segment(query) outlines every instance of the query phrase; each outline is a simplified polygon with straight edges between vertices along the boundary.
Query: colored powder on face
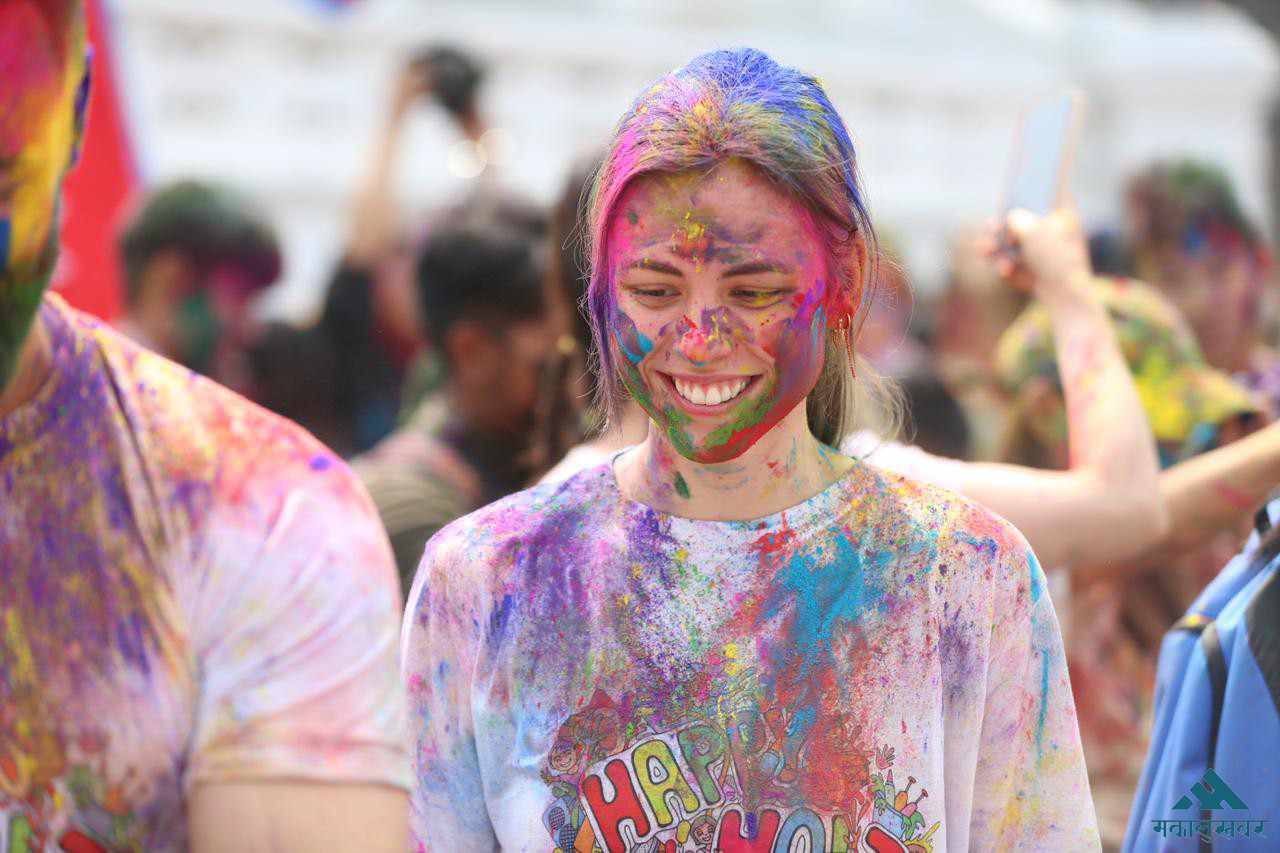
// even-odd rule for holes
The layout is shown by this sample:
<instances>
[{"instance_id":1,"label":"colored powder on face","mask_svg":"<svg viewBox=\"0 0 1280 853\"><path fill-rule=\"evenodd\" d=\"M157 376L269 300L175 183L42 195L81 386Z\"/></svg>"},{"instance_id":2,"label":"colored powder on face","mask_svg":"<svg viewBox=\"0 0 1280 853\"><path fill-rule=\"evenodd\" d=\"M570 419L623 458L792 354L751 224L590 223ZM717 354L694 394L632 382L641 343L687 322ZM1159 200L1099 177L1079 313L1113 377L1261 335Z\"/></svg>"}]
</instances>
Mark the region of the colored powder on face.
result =
<instances>
[{"instance_id":1,"label":"colored powder on face","mask_svg":"<svg viewBox=\"0 0 1280 853\"><path fill-rule=\"evenodd\" d=\"M701 365L711 360L740 342L751 340L753 336L749 326L728 308L704 308L699 323L685 315L675 331L680 336L675 350L696 365Z\"/></svg>"},{"instance_id":2,"label":"colored powder on face","mask_svg":"<svg viewBox=\"0 0 1280 853\"><path fill-rule=\"evenodd\" d=\"M619 309L615 308L613 334L616 343L627 359L634 365L642 361L652 350L654 345L652 340L639 330L636 324L629 315Z\"/></svg>"},{"instance_id":3,"label":"colored powder on face","mask_svg":"<svg viewBox=\"0 0 1280 853\"><path fill-rule=\"evenodd\" d=\"M829 219L836 229L818 234L824 246L834 250L831 233L858 235L859 246L874 247L874 234L857 179L856 150L846 128L817 79L780 65L761 52L747 49L706 53L644 90L621 119L593 190L588 224L592 234L592 272L588 289L589 317L598 342L612 338L608 325L616 298L612 260L618 249L609 233L614 210L633 179L643 175L674 175L738 157L766 175L775 185L813 203L803 205ZM690 210L686 221L672 233L673 249L688 248L704 261L720 250L709 243L721 241L713 226L702 221ZM850 317L861 292L855 287L841 287L829 298L828 315L842 319ZM861 268L862 248L850 254L841 245L836 280ZM602 373L610 376L617 368L611 346L599 348ZM606 394L610 408L621 404L616 395Z\"/></svg>"}]
</instances>

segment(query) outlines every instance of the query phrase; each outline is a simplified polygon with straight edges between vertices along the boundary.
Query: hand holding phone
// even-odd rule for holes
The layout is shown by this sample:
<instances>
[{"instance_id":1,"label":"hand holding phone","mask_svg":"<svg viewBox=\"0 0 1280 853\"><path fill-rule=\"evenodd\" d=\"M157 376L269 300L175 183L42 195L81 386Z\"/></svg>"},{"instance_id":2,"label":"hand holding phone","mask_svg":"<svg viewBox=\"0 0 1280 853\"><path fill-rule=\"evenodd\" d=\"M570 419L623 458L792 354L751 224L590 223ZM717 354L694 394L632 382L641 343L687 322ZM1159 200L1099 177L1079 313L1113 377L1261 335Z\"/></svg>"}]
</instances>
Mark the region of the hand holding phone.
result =
<instances>
[{"instance_id":1,"label":"hand holding phone","mask_svg":"<svg viewBox=\"0 0 1280 853\"><path fill-rule=\"evenodd\" d=\"M1084 105L1084 95L1076 90L1070 90L1062 94L1033 104L1024 112L1015 135L1015 143L1000 213L1001 220L1012 210L1021 208L1041 216L1047 215L1065 201Z\"/></svg>"}]
</instances>

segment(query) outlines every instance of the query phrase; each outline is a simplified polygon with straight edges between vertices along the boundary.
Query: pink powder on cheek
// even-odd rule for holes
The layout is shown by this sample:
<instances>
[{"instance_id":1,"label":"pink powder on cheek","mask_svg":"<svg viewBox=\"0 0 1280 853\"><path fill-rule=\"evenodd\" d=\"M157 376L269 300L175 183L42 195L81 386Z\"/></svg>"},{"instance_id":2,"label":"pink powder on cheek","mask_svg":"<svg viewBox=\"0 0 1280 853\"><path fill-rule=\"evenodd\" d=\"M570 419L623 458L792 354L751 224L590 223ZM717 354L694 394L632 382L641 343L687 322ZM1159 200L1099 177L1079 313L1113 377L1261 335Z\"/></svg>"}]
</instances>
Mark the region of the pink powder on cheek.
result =
<instances>
[{"instance_id":1,"label":"pink powder on cheek","mask_svg":"<svg viewBox=\"0 0 1280 853\"><path fill-rule=\"evenodd\" d=\"M32 6L24 3L0 3L0 80L4 81L0 89L0 157L13 157L34 140L39 130L38 124L47 117L51 105L59 100L65 70L57 53L49 43L49 32L44 22Z\"/></svg>"}]
</instances>

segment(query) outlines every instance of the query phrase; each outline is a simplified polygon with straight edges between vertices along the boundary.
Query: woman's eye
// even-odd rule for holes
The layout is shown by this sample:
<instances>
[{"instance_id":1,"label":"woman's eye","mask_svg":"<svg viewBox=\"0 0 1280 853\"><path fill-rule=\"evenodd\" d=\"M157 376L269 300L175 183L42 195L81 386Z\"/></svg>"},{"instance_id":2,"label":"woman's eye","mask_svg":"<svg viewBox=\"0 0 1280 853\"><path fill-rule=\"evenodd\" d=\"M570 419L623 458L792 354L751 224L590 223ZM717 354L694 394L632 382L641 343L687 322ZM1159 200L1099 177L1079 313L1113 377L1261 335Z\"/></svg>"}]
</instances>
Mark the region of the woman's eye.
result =
<instances>
[{"instance_id":1,"label":"woman's eye","mask_svg":"<svg viewBox=\"0 0 1280 853\"><path fill-rule=\"evenodd\" d=\"M737 289L731 293L736 298L749 307L769 307L781 301L790 291L785 289Z\"/></svg>"},{"instance_id":2,"label":"woman's eye","mask_svg":"<svg viewBox=\"0 0 1280 853\"><path fill-rule=\"evenodd\" d=\"M673 288L664 286L628 286L627 290L636 297L649 300L659 300L668 298L675 295L676 291Z\"/></svg>"}]
</instances>

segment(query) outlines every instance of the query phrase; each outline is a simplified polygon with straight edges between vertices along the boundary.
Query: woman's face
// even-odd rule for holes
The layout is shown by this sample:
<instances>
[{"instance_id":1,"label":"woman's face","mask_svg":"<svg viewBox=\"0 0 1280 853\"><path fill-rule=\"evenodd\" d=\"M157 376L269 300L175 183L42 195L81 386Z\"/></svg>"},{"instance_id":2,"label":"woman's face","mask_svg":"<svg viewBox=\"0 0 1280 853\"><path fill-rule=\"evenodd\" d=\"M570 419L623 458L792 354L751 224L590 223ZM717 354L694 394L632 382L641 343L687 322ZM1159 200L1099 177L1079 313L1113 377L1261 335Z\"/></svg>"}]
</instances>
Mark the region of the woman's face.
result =
<instances>
[{"instance_id":1,"label":"woman's face","mask_svg":"<svg viewBox=\"0 0 1280 853\"><path fill-rule=\"evenodd\" d=\"M831 286L827 256L811 213L746 163L731 159L708 171L646 175L629 184L615 206L608 226L606 258L617 300L610 333L625 386L685 457L705 464L737 458L808 396L822 369L827 323L840 288Z\"/></svg>"}]
</instances>

